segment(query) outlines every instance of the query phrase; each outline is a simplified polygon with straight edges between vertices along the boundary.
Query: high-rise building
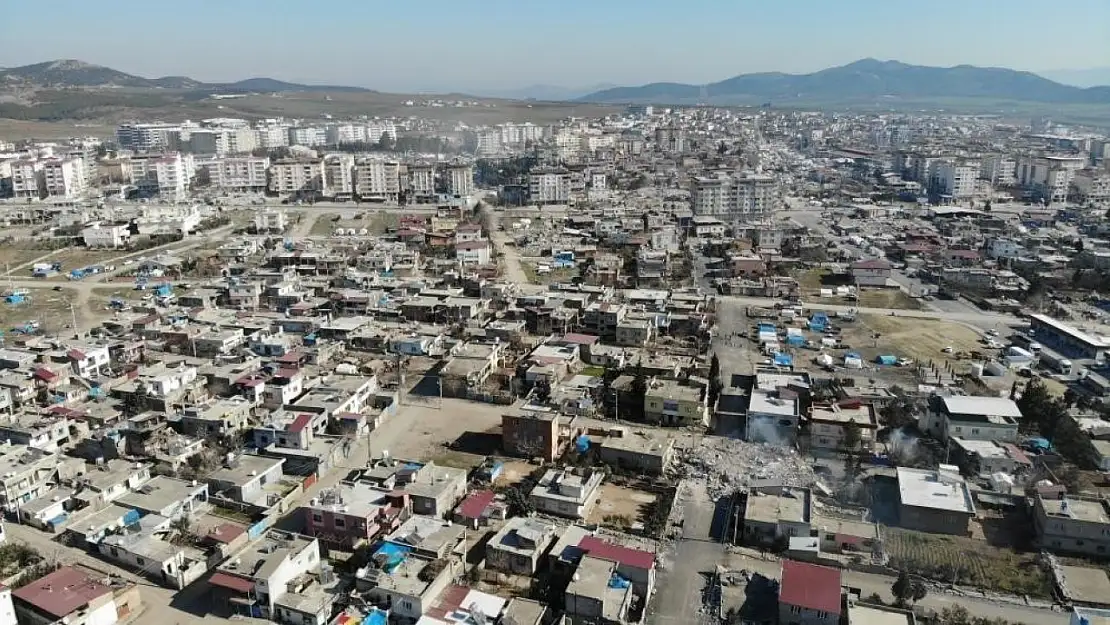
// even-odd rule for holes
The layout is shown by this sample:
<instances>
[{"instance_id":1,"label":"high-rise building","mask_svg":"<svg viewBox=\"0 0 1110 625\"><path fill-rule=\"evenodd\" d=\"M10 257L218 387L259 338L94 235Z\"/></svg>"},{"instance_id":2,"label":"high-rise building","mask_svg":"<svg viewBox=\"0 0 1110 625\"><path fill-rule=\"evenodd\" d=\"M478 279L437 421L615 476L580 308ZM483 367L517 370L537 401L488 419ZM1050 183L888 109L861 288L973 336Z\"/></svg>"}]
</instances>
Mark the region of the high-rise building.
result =
<instances>
[{"instance_id":1,"label":"high-rise building","mask_svg":"<svg viewBox=\"0 0 1110 625\"><path fill-rule=\"evenodd\" d=\"M281 195L294 196L328 197L328 193L323 159L287 159L273 162L270 167L269 178L269 188L270 192Z\"/></svg>"},{"instance_id":2,"label":"high-rise building","mask_svg":"<svg viewBox=\"0 0 1110 625\"><path fill-rule=\"evenodd\" d=\"M398 202L401 189L401 182L400 178L401 166L395 161L390 161L378 158L365 158L359 160L355 166L355 189L360 198L364 200L383 200L389 202Z\"/></svg>"},{"instance_id":3,"label":"high-rise building","mask_svg":"<svg viewBox=\"0 0 1110 625\"><path fill-rule=\"evenodd\" d=\"M950 196L954 199L965 199L973 197L976 193L980 167L978 163L962 162L951 159L944 159L934 162L934 170L930 177L931 185L934 191L942 195Z\"/></svg>"},{"instance_id":4,"label":"high-rise building","mask_svg":"<svg viewBox=\"0 0 1110 625\"><path fill-rule=\"evenodd\" d=\"M43 162L42 171L43 192L48 196L67 198L75 198L81 196L86 191L84 166L81 158L67 158L63 159L49 159Z\"/></svg>"},{"instance_id":5,"label":"high-rise building","mask_svg":"<svg viewBox=\"0 0 1110 625\"><path fill-rule=\"evenodd\" d=\"M256 146L261 148L269 150L290 145L289 138L289 126L278 124L259 126L254 130Z\"/></svg>"},{"instance_id":6,"label":"high-rise building","mask_svg":"<svg viewBox=\"0 0 1110 625\"><path fill-rule=\"evenodd\" d=\"M1017 183L1033 193L1035 197L1049 203L1066 201L1075 172L1084 166L1086 159L1082 157L1049 155L1051 156L1024 157L1018 161L1016 172Z\"/></svg>"},{"instance_id":7,"label":"high-rise building","mask_svg":"<svg viewBox=\"0 0 1110 625\"><path fill-rule=\"evenodd\" d=\"M329 193L327 197L343 197L348 198L354 194L354 156L347 154L331 154L324 157L325 179L325 186Z\"/></svg>"},{"instance_id":8,"label":"high-rise building","mask_svg":"<svg viewBox=\"0 0 1110 625\"><path fill-rule=\"evenodd\" d=\"M271 160L267 157L239 156L214 159L204 165L209 177L212 186L229 191L242 192L264 192L267 187L267 173Z\"/></svg>"},{"instance_id":9,"label":"high-rise building","mask_svg":"<svg viewBox=\"0 0 1110 625\"><path fill-rule=\"evenodd\" d=\"M171 133L182 131L182 124L176 124L156 122L154 123L126 123L119 126L116 133L117 141L121 148L132 150L139 153L160 152L170 148L170 137Z\"/></svg>"},{"instance_id":10,"label":"high-rise building","mask_svg":"<svg viewBox=\"0 0 1110 625\"><path fill-rule=\"evenodd\" d=\"M131 158L132 180L141 192L159 196L165 199L183 199L187 194L189 185L195 175L193 156L175 153L138 156Z\"/></svg>"},{"instance_id":11,"label":"high-rise building","mask_svg":"<svg viewBox=\"0 0 1110 625\"><path fill-rule=\"evenodd\" d=\"M12 195L16 198L40 198L43 194L43 166L40 161L33 159L22 159L11 162Z\"/></svg>"},{"instance_id":12,"label":"high-rise building","mask_svg":"<svg viewBox=\"0 0 1110 625\"><path fill-rule=\"evenodd\" d=\"M1008 155L994 154L983 157L981 161L979 174L980 178L988 181L995 186L1010 186L1016 183L1015 173L1017 164L1015 159Z\"/></svg>"},{"instance_id":13,"label":"high-rise building","mask_svg":"<svg viewBox=\"0 0 1110 625\"><path fill-rule=\"evenodd\" d=\"M772 176L745 172L733 175L724 174L713 177L698 177L694 179L692 190L692 205L695 215L712 216L728 223L742 222L765 217L777 209L780 201L778 185Z\"/></svg>"},{"instance_id":14,"label":"high-rise building","mask_svg":"<svg viewBox=\"0 0 1110 625\"><path fill-rule=\"evenodd\" d=\"M435 166L430 164L417 164L408 166L409 180L409 187L411 191L411 195L414 202L430 202L434 200L436 194L435 189Z\"/></svg>"},{"instance_id":15,"label":"high-rise building","mask_svg":"<svg viewBox=\"0 0 1110 625\"><path fill-rule=\"evenodd\" d=\"M466 197L472 195L474 188L474 173L471 165L462 163L456 163L447 165L445 178L448 193L456 197Z\"/></svg>"},{"instance_id":16,"label":"high-rise building","mask_svg":"<svg viewBox=\"0 0 1110 625\"><path fill-rule=\"evenodd\" d=\"M327 144L327 134L324 128L308 126L301 126L289 128L289 145L297 145L309 147L323 146Z\"/></svg>"},{"instance_id":17,"label":"high-rise building","mask_svg":"<svg viewBox=\"0 0 1110 625\"><path fill-rule=\"evenodd\" d=\"M529 175L529 201L536 204L565 204L570 201L571 193L571 178L568 171L561 169L543 169L532 171Z\"/></svg>"}]
</instances>

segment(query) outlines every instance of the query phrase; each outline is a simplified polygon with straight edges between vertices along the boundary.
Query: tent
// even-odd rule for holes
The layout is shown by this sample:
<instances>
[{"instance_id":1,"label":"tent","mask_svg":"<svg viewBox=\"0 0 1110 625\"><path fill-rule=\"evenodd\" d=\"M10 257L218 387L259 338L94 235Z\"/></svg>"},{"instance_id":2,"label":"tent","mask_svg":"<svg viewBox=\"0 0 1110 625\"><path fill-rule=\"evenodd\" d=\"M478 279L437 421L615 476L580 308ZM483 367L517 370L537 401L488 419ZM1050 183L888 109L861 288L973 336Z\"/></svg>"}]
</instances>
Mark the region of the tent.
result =
<instances>
[{"instance_id":1,"label":"tent","mask_svg":"<svg viewBox=\"0 0 1110 625\"><path fill-rule=\"evenodd\" d=\"M773 356L775 366L792 367L793 357L789 354L779 352Z\"/></svg>"},{"instance_id":2,"label":"tent","mask_svg":"<svg viewBox=\"0 0 1110 625\"><path fill-rule=\"evenodd\" d=\"M875 362L882 365L897 365L897 358L892 355L880 355L876 357Z\"/></svg>"}]
</instances>

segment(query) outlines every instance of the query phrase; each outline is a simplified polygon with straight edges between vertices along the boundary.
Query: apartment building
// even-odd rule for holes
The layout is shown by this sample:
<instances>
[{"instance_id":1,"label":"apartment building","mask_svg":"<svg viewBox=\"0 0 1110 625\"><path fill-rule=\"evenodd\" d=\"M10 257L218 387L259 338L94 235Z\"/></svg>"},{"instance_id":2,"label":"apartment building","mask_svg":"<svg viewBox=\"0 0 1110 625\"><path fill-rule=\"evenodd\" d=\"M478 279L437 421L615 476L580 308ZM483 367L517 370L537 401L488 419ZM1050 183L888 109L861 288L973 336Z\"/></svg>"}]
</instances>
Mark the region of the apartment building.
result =
<instances>
[{"instance_id":1,"label":"apartment building","mask_svg":"<svg viewBox=\"0 0 1110 625\"><path fill-rule=\"evenodd\" d=\"M727 223L733 223L762 218L771 213L779 206L778 187L773 177L754 173L744 173L736 175L719 175L715 177L695 177L691 190L693 211L697 215L715 217Z\"/></svg>"},{"instance_id":2,"label":"apartment building","mask_svg":"<svg viewBox=\"0 0 1110 625\"><path fill-rule=\"evenodd\" d=\"M161 152L171 148L171 134L175 132L179 133L183 127L179 124L155 122L153 123L126 123L119 126L116 132L117 141L121 148L128 149L140 153Z\"/></svg>"},{"instance_id":3,"label":"apartment building","mask_svg":"<svg viewBox=\"0 0 1110 625\"><path fill-rule=\"evenodd\" d=\"M367 128L365 125L347 124L333 124L326 127L326 136L327 144L333 146L354 144L367 142Z\"/></svg>"},{"instance_id":4,"label":"apartment building","mask_svg":"<svg viewBox=\"0 0 1110 625\"><path fill-rule=\"evenodd\" d=\"M310 147L326 146L327 142L327 133L325 128L309 126L297 126L288 129L289 145L296 145Z\"/></svg>"},{"instance_id":5,"label":"apartment building","mask_svg":"<svg viewBox=\"0 0 1110 625\"><path fill-rule=\"evenodd\" d=\"M275 606L285 595L294 593L297 586L293 582L307 573L318 571L321 566L319 542L314 538L272 530L260 539L251 543L218 566L209 583L234 599L230 604L238 606L246 615L284 621L275 610Z\"/></svg>"},{"instance_id":6,"label":"apartment building","mask_svg":"<svg viewBox=\"0 0 1110 625\"><path fill-rule=\"evenodd\" d=\"M1034 525L1039 546L1052 551L1105 557L1110 551L1110 501L1091 497L1077 497L1061 493L1057 495L1037 495L1034 506Z\"/></svg>"},{"instance_id":7,"label":"apartment building","mask_svg":"<svg viewBox=\"0 0 1110 625\"><path fill-rule=\"evenodd\" d=\"M270 167L269 191L274 194L288 196L328 197L328 190L324 159L287 159L273 162Z\"/></svg>"},{"instance_id":8,"label":"apartment building","mask_svg":"<svg viewBox=\"0 0 1110 625\"><path fill-rule=\"evenodd\" d=\"M1105 206L1110 205L1110 173L1093 170L1089 171L1085 170L1076 173L1071 183L1075 200L1083 204L1088 204L1096 206Z\"/></svg>"},{"instance_id":9,"label":"apartment building","mask_svg":"<svg viewBox=\"0 0 1110 625\"><path fill-rule=\"evenodd\" d=\"M1000 155L996 154L983 157L980 163L980 170L979 174L980 178L988 181L994 186L1010 186L1016 184L1016 177L1017 161L1013 157L1006 155Z\"/></svg>"},{"instance_id":10,"label":"apartment building","mask_svg":"<svg viewBox=\"0 0 1110 625\"><path fill-rule=\"evenodd\" d=\"M45 195L70 199L81 196L86 190L85 168L82 160L78 158L66 158L64 159L48 159L42 163L42 190Z\"/></svg>"},{"instance_id":11,"label":"apartment building","mask_svg":"<svg viewBox=\"0 0 1110 625\"><path fill-rule=\"evenodd\" d=\"M973 197L976 192L979 169L978 163L954 161L947 158L936 162L930 178L932 187L935 192L943 196L949 196L955 200L961 200Z\"/></svg>"},{"instance_id":12,"label":"apartment building","mask_svg":"<svg viewBox=\"0 0 1110 625\"><path fill-rule=\"evenodd\" d=\"M256 213L254 220L254 225L257 232L270 232L279 233L284 232L289 223L285 211L266 209Z\"/></svg>"},{"instance_id":13,"label":"apartment building","mask_svg":"<svg viewBox=\"0 0 1110 625\"><path fill-rule=\"evenodd\" d=\"M529 201L535 204L568 204L571 197L571 177L568 171L560 169L537 170L529 173Z\"/></svg>"},{"instance_id":14,"label":"apartment building","mask_svg":"<svg viewBox=\"0 0 1110 625\"><path fill-rule=\"evenodd\" d=\"M682 386L672 380L653 380L648 386L644 396L644 417L647 422L665 425L702 427L708 424L708 412L701 388Z\"/></svg>"},{"instance_id":15,"label":"apartment building","mask_svg":"<svg viewBox=\"0 0 1110 625\"><path fill-rule=\"evenodd\" d=\"M362 200L379 200L389 202L397 202L401 191L401 181L403 166L397 162L374 158L364 158L357 161L354 169L355 191Z\"/></svg>"},{"instance_id":16,"label":"apartment building","mask_svg":"<svg viewBox=\"0 0 1110 625\"><path fill-rule=\"evenodd\" d=\"M447 192L451 195L458 198L464 198L470 196L474 190L473 180L474 176L473 168L468 164L449 164L446 169L446 182Z\"/></svg>"},{"instance_id":17,"label":"apartment building","mask_svg":"<svg viewBox=\"0 0 1110 625\"><path fill-rule=\"evenodd\" d=\"M289 127L285 125L275 124L269 124L254 129L255 139L256 146L267 150L290 145L289 138Z\"/></svg>"},{"instance_id":18,"label":"apartment building","mask_svg":"<svg viewBox=\"0 0 1110 625\"><path fill-rule=\"evenodd\" d=\"M324 157L324 164L325 186L328 192L327 197L346 198L353 196L355 190L354 181L354 156L346 154L332 154Z\"/></svg>"},{"instance_id":19,"label":"apartment building","mask_svg":"<svg viewBox=\"0 0 1110 625\"><path fill-rule=\"evenodd\" d=\"M1087 161L1082 157L1060 156L1045 156L1023 157L1018 161L1016 171L1017 184L1032 192L1034 196L1049 203L1062 202L1066 200L1072 181L1077 170L1082 169Z\"/></svg>"},{"instance_id":20,"label":"apartment building","mask_svg":"<svg viewBox=\"0 0 1110 625\"><path fill-rule=\"evenodd\" d=\"M261 193L267 189L270 161L269 157L239 156L214 159L203 164L212 186L232 192L250 192Z\"/></svg>"},{"instance_id":21,"label":"apartment building","mask_svg":"<svg viewBox=\"0 0 1110 625\"><path fill-rule=\"evenodd\" d=\"M41 161L30 159L14 161L10 163L12 192L14 198L42 198L44 193L44 180L43 165Z\"/></svg>"},{"instance_id":22,"label":"apartment building","mask_svg":"<svg viewBox=\"0 0 1110 625\"><path fill-rule=\"evenodd\" d=\"M409 179L409 185L413 201L418 202L430 202L435 198L436 192L435 166L430 164L417 164L408 167Z\"/></svg>"},{"instance_id":23,"label":"apartment building","mask_svg":"<svg viewBox=\"0 0 1110 625\"><path fill-rule=\"evenodd\" d=\"M138 156L131 158L132 181L141 192L171 200L182 199L188 194L189 186L194 176L194 161L192 155L185 155L175 152L173 153Z\"/></svg>"}]
</instances>

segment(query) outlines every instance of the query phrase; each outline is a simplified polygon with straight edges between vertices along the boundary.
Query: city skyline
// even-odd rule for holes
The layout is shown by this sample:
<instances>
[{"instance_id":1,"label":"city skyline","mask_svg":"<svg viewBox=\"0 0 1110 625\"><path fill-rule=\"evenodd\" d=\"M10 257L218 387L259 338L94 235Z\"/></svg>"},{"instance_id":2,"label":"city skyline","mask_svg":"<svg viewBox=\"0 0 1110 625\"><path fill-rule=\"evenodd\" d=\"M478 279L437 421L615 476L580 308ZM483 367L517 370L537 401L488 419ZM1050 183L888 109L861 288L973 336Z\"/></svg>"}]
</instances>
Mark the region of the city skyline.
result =
<instances>
[{"instance_id":1,"label":"city skyline","mask_svg":"<svg viewBox=\"0 0 1110 625\"><path fill-rule=\"evenodd\" d=\"M851 0L834 4L807 3L807 10L745 2L726 3L696 0L679 11L655 1L612 0L600 6L576 0L557 5L520 5L503 0L474 3L429 0L417 15L402 5L371 5L341 0L321 11L292 0L227 4L202 0L180 15L158 5L122 0L108 8L64 0L46 5L27 3L9 8L6 26L0 26L0 66L10 67L69 57L147 77L183 75L212 83L261 76L303 83L340 84L397 92L510 90L538 84L574 89L610 84L629 85L666 81L691 83L712 82L743 73L766 71L806 73L868 57L922 65L947 66L963 64L1029 70L1052 78L1105 65L1110 46L1101 25L1110 23L1110 3L1087 0L1076 3L1069 13L1085 17L1070 25L1068 39L1050 46L1031 46L1028 41L1042 36L1043 17L1030 0L1016 0L1002 13L994 7L948 0L932 3L927 13L914 14L875 0ZM121 31L122 20L135 14L173 27ZM49 21L50 29L13 27Z\"/></svg>"}]
</instances>

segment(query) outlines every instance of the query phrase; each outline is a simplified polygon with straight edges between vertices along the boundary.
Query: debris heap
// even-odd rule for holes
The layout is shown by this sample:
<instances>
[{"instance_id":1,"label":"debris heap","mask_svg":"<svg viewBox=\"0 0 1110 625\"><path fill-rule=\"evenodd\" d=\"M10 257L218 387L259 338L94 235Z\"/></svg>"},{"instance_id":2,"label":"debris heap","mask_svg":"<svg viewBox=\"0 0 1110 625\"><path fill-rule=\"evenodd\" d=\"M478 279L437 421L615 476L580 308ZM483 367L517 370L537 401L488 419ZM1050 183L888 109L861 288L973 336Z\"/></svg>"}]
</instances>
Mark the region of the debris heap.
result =
<instances>
[{"instance_id":1,"label":"debris heap","mask_svg":"<svg viewBox=\"0 0 1110 625\"><path fill-rule=\"evenodd\" d=\"M804 487L812 485L817 479L812 467L792 448L761 443L752 443L735 439L715 436L704 436L695 446L679 450L677 467L681 477L704 482L707 490L713 500L754 483L764 481L780 483L785 486Z\"/></svg>"}]
</instances>

